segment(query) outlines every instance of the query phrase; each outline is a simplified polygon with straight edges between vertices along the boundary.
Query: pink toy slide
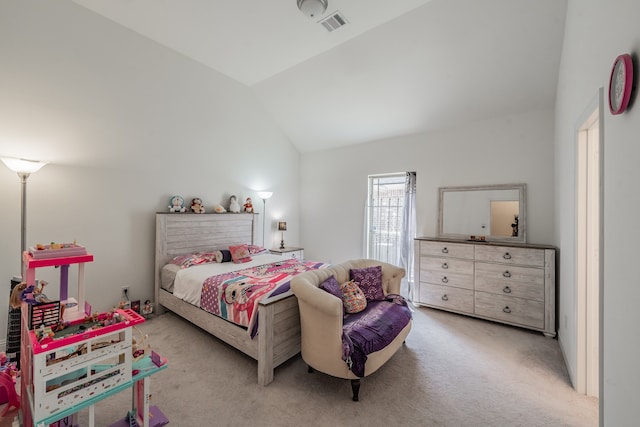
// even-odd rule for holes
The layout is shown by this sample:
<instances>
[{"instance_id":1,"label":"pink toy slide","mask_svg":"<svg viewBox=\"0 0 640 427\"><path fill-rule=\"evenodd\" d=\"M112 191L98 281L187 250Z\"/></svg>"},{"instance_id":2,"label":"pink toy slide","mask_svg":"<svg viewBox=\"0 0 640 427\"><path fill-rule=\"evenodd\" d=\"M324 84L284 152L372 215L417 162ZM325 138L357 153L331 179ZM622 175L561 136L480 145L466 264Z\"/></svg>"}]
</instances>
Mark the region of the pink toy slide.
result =
<instances>
[{"instance_id":1,"label":"pink toy slide","mask_svg":"<svg viewBox=\"0 0 640 427\"><path fill-rule=\"evenodd\" d=\"M7 404L4 409L1 415L3 418L7 414L12 406L16 408L20 408L20 399L18 395L15 390L15 385L12 378L4 372L0 372L0 396L2 392L6 393Z\"/></svg>"}]
</instances>

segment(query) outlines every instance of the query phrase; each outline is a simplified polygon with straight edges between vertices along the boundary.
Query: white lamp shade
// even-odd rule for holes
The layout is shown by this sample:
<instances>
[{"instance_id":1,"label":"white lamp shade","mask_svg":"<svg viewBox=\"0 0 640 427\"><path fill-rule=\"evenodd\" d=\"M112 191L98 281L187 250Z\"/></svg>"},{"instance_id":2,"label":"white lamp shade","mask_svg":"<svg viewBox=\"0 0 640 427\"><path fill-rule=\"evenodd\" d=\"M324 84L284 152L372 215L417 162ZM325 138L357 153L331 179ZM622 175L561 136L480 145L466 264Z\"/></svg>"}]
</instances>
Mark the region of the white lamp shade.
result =
<instances>
[{"instance_id":1,"label":"white lamp shade","mask_svg":"<svg viewBox=\"0 0 640 427\"><path fill-rule=\"evenodd\" d=\"M262 191L264 192L257 192L258 195L262 200L266 200L270 198L273 194L273 192L268 192Z\"/></svg>"},{"instance_id":2,"label":"white lamp shade","mask_svg":"<svg viewBox=\"0 0 640 427\"><path fill-rule=\"evenodd\" d=\"M302 13L306 16L310 18L314 18L322 15L326 11L328 4L328 0L297 0L298 7Z\"/></svg>"},{"instance_id":3,"label":"white lamp shade","mask_svg":"<svg viewBox=\"0 0 640 427\"><path fill-rule=\"evenodd\" d=\"M28 173L26 174L34 173L41 169L46 163L44 162L24 159L10 158L4 158L0 158L5 164L8 168L17 173Z\"/></svg>"}]
</instances>

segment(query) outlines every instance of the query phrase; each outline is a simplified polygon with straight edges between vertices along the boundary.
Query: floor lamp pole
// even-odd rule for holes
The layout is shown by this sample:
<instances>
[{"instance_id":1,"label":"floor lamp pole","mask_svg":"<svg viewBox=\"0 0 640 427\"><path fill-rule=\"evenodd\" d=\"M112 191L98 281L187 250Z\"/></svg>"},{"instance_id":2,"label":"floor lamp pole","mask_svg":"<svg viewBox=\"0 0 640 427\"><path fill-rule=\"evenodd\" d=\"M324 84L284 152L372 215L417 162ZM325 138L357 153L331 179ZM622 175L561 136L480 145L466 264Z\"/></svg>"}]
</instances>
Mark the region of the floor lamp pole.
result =
<instances>
[{"instance_id":1,"label":"floor lamp pole","mask_svg":"<svg viewBox=\"0 0 640 427\"><path fill-rule=\"evenodd\" d=\"M266 191L262 191L257 193L259 197L263 200L263 240L262 244L264 248L265 247L265 243L266 223L266 202L273 194L272 192Z\"/></svg>"},{"instance_id":2,"label":"floor lamp pole","mask_svg":"<svg viewBox=\"0 0 640 427\"><path fill-rule=\"evenodd\" d=\"M262 246L265 247L265 233L266 215L266 199L262 199L263 201L263 239Z\"/></svg>"},{"instance_id":3,"label":"floor lamp pole","mask_svg":"<svg viewBox=\"0 0 640 427\"><path fill-rule=\"evenodd\" d=\"M22 259L23 254L26 249L26 222L27 208L26 204L27 194L26 195L27 187L27 178L29 177L29 173L18 172L18 176L20 177L21 185L21 246L20 257L21 275L24 280L24 265Z\"/></svg>"},{"instance_id":4,"label":"floor lamp pole","mask_svg":"<svg viewBox=\"0 0 640 427\"><path fill-rule=\"evenodd\" d=\"M5 157L1 157L0 160L11 170L17 173L21 182L21 245L20 258L21 274L24 278L24 268L22 258L23 254L26 249L26 217L27 213L26 200L27 179L30 175L32 173L36 172L43 167L46 163L40 161Z\"/></svg>"}]
</instances>

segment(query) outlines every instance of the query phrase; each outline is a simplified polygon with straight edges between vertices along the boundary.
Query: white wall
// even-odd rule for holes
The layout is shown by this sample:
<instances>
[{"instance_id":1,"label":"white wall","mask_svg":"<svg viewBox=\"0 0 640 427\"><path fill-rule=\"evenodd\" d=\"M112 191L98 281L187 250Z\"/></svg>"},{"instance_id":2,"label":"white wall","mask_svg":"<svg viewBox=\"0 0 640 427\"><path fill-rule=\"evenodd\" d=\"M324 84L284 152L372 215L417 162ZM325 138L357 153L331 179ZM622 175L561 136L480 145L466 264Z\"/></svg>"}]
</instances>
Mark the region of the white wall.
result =
<instances>
[{"instance_id":1,"label":"white wall","mask_svg":"<svg viewBox=\"0 0 640 427\"><path fill-rule=\"evenodd\" d=\"M527 183L527 236L530 243L550 244L553 240L553 182L553 111L540 111L480 122L461 125L457 128L384 140L345 148L302 154L301 169L301 196L302 240L307 258L337 262L363 256L363 237L368 175L408 171L417 171L417 235L435 236L437 231L438 188L444 186L520 183Z\"/></svg>"},{"instance_id":2,"label":"white wall","mask_svg":"<svg viewBox=\"0 0 640 427\"><path fill-rule=\"evenodd\" d=\"M611 116L605 103L604 128L604 198L604 330L603 381L601 385L601 426L636 426L640 417L640 407L637 401L637 390L640 383L640 340L638 330L640 323L640 281L637 274L639 229L634 222L640 207L640 195L638 191L640 147L638 140L640 133L640 112L637 105L621 116ZM640 49L639 2L624 0L569 0L556 107L556 203L557 245L561 247L559 278L560 340L570 371L575 371L576 333L574 300L575 296L575 129L579 118L600 87L607 88L612 63L619 54L632 53L638 66L637 56Z\"/></svg>"},{"instance_id":3,"label":"white wall","mask_svg":"<svg viewBox=\"0 0 640 427\"><path fill-rule=\"evenodd\" d=\"M77 241L95 255L95 262L86 267L86 295L96 310L107 310L119 301L121 285L129 285L131 298L144 300L153 296L155 211L166 211L171 194L202 198L208 208L217 203L227 203L229 195L236 194L241 201L252 195L257 213L264 209L254 191L264 189L275 191L268 203L267 225L282 217L288 222L287 243L298 243L299 209L299 154L246 87L230 79L68 1L9 0L0 5L0 156L35 158L52 162L28 179L28 244ZM6 291L0 292L0 307L8 307L9 279L20 272L20 187L17 175L0 165L0 187L4 207L0 211L0 282ZM52 280L47 296L57 299L57 269L39 269L37 277ZM275 246L281 237L275 231L268 233L267 246ZM257 244L262 242L262 217L258 217ZM0 320L0 341L6 338L5 319ZM74 278L76 268L69 269Z\"/></svg>"}]
</instances>

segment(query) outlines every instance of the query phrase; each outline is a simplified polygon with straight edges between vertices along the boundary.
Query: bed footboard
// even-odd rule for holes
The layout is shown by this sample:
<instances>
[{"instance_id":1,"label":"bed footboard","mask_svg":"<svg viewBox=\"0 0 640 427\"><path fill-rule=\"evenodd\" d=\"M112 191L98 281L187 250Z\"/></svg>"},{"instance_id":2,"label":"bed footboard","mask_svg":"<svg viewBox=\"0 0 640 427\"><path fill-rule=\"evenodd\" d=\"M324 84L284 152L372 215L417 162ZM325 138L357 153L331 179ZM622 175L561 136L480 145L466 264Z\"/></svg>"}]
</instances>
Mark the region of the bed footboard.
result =
<instances>
[{"instance_id":1,"label":"bed footboard","mask_svg":"<svg viewBox=\"0 0 640 427\"><path fill-rule=\"evenodd\" d=\"M214 336L258 361L258 385L267 385L273 381L275 368L300 352L301 345L299 312L297 299L290 291L272 298L265 299L259 303L259 318L258 335L252 340L246 330L175 297L171 293L160 289L158 302L163 308L180 316Z\"/></svg>"},{"instance_id":2,"label":"bed footboard","mask_svg":"<svg viewBox=\"0 0 640 427\"><path fill-rule=\"evenodd\" d=\"M269 298L259 303L258 328L258 379L259 385L266 385L273 381L274 369L301 351L301 344L300 319L297 298L289 291L273 298Z\"/></svg>"}]
</instances>

